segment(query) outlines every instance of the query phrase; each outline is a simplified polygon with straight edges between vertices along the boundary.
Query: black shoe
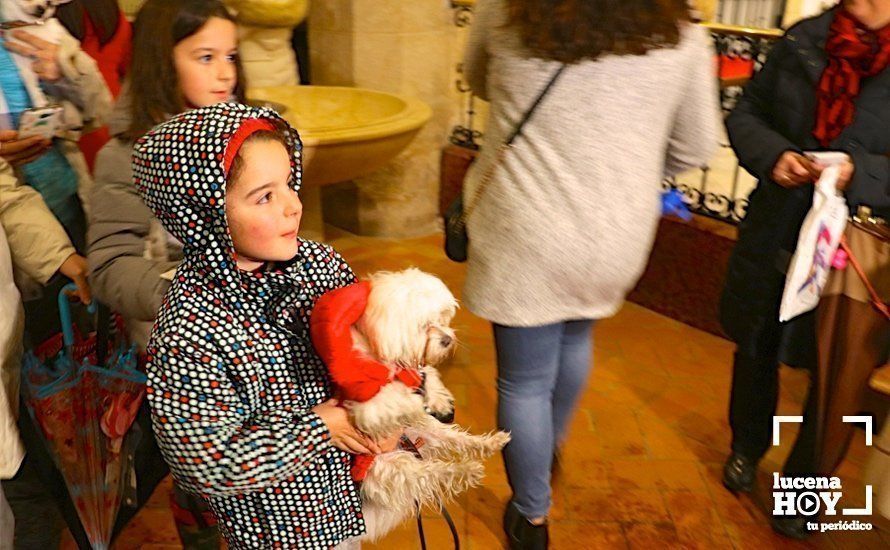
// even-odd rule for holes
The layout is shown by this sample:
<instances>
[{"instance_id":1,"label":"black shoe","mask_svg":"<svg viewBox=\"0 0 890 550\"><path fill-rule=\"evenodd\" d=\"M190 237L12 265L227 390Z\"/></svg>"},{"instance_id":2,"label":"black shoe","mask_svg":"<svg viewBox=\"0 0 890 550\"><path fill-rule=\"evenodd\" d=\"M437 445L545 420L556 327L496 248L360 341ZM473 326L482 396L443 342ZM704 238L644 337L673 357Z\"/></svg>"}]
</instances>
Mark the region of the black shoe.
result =
<instances>
[{"instance_id":1,"label":"black shoe","mask_svg":"<svg viewBox=\"0 0 890 550\"><path fill-rule=\"evenodd\" d=\"M811 535L811 531L807 529L808 518L803 516L772 516L770 520L770 524L773 530L777 533L787 537L799 540L807 539Z\"/></svg>"},{"instance_id":2,"label":"black shoe","mask_svg":"<svg viewBox=\"0 0 890 550\"><path fill-rule=\"evenodd\" d=\"M512 550L546 550L549 546L549 540L548 527L546 522L540 525L533 525L524 517L520 513L511 501L508 504L504 516L503 525L508 541L508 547Z\"/></svg>"},{"instance_id":3,"label":"black shoe","mask_svg":"<svg viewBox=\"0 0 890 550\"><path fill-rule=\"evenodd\" d=\"M722 482L727 489L734 492L749 492L753 490L756 477L757 467L757 462L737 453L732 453L724 465Z\"/></svg>"}]
</instances>

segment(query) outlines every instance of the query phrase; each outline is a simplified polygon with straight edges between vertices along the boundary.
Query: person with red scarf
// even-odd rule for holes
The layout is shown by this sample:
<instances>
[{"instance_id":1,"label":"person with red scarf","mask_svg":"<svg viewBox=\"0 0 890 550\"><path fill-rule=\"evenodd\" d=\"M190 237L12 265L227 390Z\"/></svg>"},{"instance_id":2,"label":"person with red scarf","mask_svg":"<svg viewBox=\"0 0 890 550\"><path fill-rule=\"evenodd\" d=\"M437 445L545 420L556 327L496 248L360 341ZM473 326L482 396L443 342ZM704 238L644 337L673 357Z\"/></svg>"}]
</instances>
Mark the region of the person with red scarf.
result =
<instances>
[{"instance_id":1,"label":"person with red scarf","mask_svg":"<svg viewBox=\"0 0 890 550\"><path fill-rule=\"evenodd\" d=\"M817 354L813 312L780 324L778 312L786 274L804 217L811 206L814 185L823 167L806 155L807 151L840 151L846 153L838 185L853 213L861 204L871 207L876 215L887 219L890 212L890 133L890 0L846 0L820 16L798 22L774 45L762 70L747 84L738 105L726 120L730 141L741 165L760 181L749 197L749 207L731 258L720 307L722 327L737 345L734 359L729 418L732 431L732 451L724 467L723 484L734 493L753 490L758 462L770 447L779 386L778 373L779 361L813 369ZM831 474L818 471L820 447L815 399L808 399L803 424L784 468L784 476L803 477ZM816 521L815 517L797 516L770 518L775 531L797 539L808 536L807 521ZM816 395L814 382L810 383L810 396Z\"/></svg>"}]
</instances>

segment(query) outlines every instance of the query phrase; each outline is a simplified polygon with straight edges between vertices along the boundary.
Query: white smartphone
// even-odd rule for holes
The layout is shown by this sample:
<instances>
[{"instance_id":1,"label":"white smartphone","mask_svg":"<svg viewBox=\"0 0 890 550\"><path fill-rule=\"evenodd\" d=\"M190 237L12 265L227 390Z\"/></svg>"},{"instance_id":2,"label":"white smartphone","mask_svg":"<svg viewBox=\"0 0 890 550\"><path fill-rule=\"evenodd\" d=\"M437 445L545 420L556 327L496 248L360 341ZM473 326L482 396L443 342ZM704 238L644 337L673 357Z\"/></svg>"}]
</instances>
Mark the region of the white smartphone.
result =
<instances>
[{"instance_id":1,"label":"white smartphone","mask_svg":"<svg viewBox=\"0 0 890 550\"><path fill-rule=\"evenodd\" d=\"M23 138L38 136L48 140L53 139L61 126L61 122L62 108L58 106L47 106L40 108L30 109L23 112L19 120L18 137Z\"/></svg>"}]
</instances>

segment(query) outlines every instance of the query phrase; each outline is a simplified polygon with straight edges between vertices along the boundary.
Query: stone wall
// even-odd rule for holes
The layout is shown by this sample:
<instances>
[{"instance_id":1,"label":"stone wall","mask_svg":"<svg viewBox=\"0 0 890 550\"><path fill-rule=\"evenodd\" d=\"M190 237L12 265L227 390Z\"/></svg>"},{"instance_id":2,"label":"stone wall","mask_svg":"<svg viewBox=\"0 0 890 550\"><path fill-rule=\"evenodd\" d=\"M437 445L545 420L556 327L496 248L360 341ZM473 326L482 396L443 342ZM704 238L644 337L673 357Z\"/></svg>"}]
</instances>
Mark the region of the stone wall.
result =
<instances>
[{"instance_id":1,"label":"stone wall","mask_svg":"<svg viewBox=\"0 0 890 550\"><path fill-rule=\"evenodd\" d=\"M325 221L362 235L401 237L429 234L439 230L437 206L440 153L459 114L459 99L454 83L454 69L460 56L459 29L452 23L453 12L448 2L441 0L326 0L311 2L309 20L310 60L313 84L355 86L419 98L433 109L433 117L404 152L385 168L369 176L351 182L329 185L323 191Z\"/></svg>"}]
</instances>

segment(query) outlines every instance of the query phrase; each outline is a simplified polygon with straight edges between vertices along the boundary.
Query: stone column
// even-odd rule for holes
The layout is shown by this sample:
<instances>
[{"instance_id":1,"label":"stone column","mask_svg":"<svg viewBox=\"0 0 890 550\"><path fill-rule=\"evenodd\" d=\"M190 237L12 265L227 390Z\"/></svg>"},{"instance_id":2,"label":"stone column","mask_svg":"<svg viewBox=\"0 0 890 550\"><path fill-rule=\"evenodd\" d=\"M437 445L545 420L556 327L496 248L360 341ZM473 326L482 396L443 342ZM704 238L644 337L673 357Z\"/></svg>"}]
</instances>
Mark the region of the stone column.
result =
<instances>
[{"instance_id":1,"label":"stone column","mask_svg":"<svg viewBox=\"0 0 890 550\"><path fill-rule=\"evenodd\" d=\"M431 107L434 115L411 144L386 167L369 176L350 182L326 186L323 191L325 220L363 236L407 237L433 233L439 229L437 205L440 154L458 114L458 105L454 69L460 55L457 44L458 32L449 3L443 0L325 0L311 2L309 20L310 60L313 84L353 86L419 98Z\"/></svg>"}]
</instances>

